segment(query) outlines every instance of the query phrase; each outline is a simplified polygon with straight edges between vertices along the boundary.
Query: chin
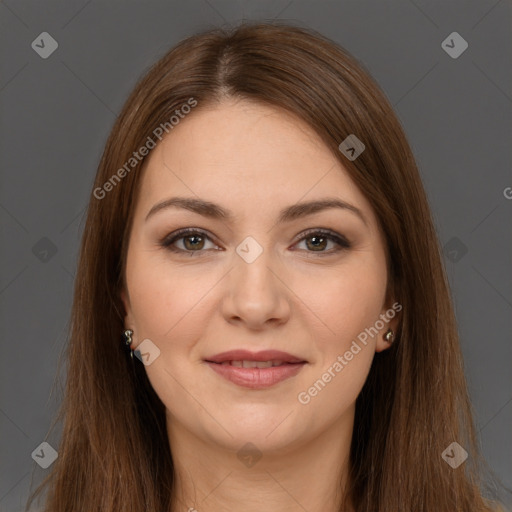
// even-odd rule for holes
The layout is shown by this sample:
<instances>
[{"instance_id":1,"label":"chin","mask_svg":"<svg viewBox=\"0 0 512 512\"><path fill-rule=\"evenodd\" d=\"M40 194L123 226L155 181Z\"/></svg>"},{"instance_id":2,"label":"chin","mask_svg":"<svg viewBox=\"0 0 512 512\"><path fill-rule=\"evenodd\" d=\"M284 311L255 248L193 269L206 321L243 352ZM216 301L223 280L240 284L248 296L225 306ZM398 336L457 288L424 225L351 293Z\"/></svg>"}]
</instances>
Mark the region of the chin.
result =
<instances>
[{"instance_id":1,"label":"chin","mask_svg":"<svg viewBox=\"0 0 512 512\"><path fill-rule=\"evenodd\" d=\"M225 448L236 452L249 442L263 452L276 451L284 451L309 436L314 437L313 433L308 431L306 422L302 421L298 425L294 420L294 414L291 409L285 413L282 407L279 413L269 414L268 410L264 413L242 418L238 415L230 417L226 416L218 419L221 425L225 425L229 434L222 428L209 429L208 437L213 442Z\"/></svg>"}]
</instances>

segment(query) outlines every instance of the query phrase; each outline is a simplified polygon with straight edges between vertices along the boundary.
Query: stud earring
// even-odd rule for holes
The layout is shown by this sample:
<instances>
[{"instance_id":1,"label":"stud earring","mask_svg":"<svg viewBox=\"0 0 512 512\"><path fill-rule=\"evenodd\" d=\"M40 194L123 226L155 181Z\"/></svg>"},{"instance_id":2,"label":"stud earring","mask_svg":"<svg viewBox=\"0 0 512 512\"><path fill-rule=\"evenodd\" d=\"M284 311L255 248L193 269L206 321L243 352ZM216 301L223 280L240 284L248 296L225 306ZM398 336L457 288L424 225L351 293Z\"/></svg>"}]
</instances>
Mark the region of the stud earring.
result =
<instances>
[{"instance_id":1,"label":"stud earring","mask_svg":"<svg viewBox=\"0 0 512 512\"><path fill-rule=\"evenodd\" d=\"M133 351L130 347L132 340L133 330L129 329L126 329L123 334L125 342L125 346L128 348L130 348L130 355L133 360Z\"/></svg>"},{"instance_id":2,"label":"stud earring","mask_svg":"<svg viewBox=\"0 0 512 512\"><path fill-rule=\"evenodd\" d=\"M391 344L393 343L394 334L393 330L389 328L383 336L384 340L388 343Z\"/></svg>"}]
</instances>

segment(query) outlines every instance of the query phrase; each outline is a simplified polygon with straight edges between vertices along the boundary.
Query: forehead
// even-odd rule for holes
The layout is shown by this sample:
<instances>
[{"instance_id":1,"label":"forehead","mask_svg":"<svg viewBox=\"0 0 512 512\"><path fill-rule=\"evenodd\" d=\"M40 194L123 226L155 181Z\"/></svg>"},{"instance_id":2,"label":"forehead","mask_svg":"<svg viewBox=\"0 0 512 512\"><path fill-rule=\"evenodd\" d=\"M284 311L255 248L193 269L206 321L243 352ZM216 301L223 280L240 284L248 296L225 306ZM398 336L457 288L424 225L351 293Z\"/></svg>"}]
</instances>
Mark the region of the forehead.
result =
<instances>
[{"instance_id":1,"label":"forehead","mask_svg":"<svg viewBox=\"0 0 512 512\"><path fill-rule=\"evenodd\" d=\"M350 177L343 165L335 157L310 126L292 114L268 105L246 101L231 101L201 109L200 105L174 127L148 156L141 191L141 202L158 201L172 195L195 195L218 203L234 205L231 209L250 210L261 215L263 207L279 209L283 205L327 196L340 198L355 203L371 217L371 207Z\"/></svg>"}]
</instances>

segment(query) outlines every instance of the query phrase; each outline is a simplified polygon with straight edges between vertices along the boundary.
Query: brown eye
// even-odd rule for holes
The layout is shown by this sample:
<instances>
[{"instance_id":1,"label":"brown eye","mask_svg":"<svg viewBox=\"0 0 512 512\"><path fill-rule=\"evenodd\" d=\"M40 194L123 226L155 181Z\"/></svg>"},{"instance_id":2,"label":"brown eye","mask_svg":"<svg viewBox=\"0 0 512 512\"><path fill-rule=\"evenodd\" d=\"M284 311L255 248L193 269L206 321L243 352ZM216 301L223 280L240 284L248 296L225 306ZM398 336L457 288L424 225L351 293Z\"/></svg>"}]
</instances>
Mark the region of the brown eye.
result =
<instances>
[{"instance_id":1,"label":"brown eye","mask_svg":"<svg viewBox=\"0 0 512 512\"><path fill-rule=\"evenodd\" d=\"M329 230L320 230L316 229L305 233L299 241L299 243L305 242L307 252L314 252L322 254L331 254L351 247L350 242L343 236ZM328 248L329 242L334 244L334 249L325 250Z\"/></svg>"},{"instance_id":2,"label":"brown eye","mask_svg":"<svg viewBox=\"0 0 512 512\"><path fill-rule=\"evenodd\" d=\"M173 233L164 238L160 243L161 246L173 252L188 254L191 256L198 255L205 252L209 249L215 248L217 247L206 233L201 230L186 228ZM207 241L211 242L213 247L204 249Z\"/></svg>"},{"instance_id":3,"label":"brown eye","mask_svg":"<svg viewBox=\"0 0 512 512\"><path fill-rule=\"evenodd\" d=\"M163 239L160 243L161 246L175 253L188 254L191 256L201 255L210 250L222 250L212 242L210 237L207 233L199 229L185 228L172 233ZM309 253L316 253L320 256L333 254L351 247L350 243L344 236L330 230L318 229L313 229L308 232L304 233L302 237L295 245L304 242L306 247L305 251ZM211 247L206 247L207 243L211 243ZM334 246L330 248L330 244L334 244Z\"/></svg>"},{"instance_id":4,"label":"brown eye","mask_svg":"<svg viewBox=\"0 0 512 512\"><path fill-rule=\"evenodd\" d=\"M312 236L306 238L306 246L310 249L314 250L314 251L318 250L322 250L326 248L328 244L329 240L327 237L323 236L319 237L320 236Z\"/></svg>"},{"instance_id":5,"label":"brown eye","mask_svg":"<svg viewBox=\"0 0 512 512\"><path fill-rule=\"evenodd\" d=\"M191 250L202 249L204 246L205 240L203 236L201 235L191 235L183 237L180 239L184 240L184 244L185 248Z\"/></svg>"}]
</instances>

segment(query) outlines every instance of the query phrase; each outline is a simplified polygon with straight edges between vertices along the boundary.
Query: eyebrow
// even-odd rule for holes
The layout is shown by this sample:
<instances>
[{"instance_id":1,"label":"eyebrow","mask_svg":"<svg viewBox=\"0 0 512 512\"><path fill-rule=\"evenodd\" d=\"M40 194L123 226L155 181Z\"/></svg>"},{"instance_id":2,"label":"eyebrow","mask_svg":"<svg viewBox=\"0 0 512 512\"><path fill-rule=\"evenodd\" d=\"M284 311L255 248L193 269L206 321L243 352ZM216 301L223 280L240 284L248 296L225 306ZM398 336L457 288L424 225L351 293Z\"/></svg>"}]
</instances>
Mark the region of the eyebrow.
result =
<instances>
[{"instance_id":1,"label":"eyebrow","mask_svg":"<svg viewBox=\"0 0 512 512\"><path fill-rule=\"evenodd\" d=\"M228 221L232 221L235 216L231 211L209 201L191 197L174 197L155 204L146 215L146 221L152 216L158 212L170 208L180 208L188 210L213 219ZM367 227L368 225L367 221L360 209L348 203L337 198L324 198L322 199L299 203L287 207L280 211L278 219L278 223L290 222L303 217L331 208L339 208L353 213L359 217Z\"/></svg>"}]
</instances>

